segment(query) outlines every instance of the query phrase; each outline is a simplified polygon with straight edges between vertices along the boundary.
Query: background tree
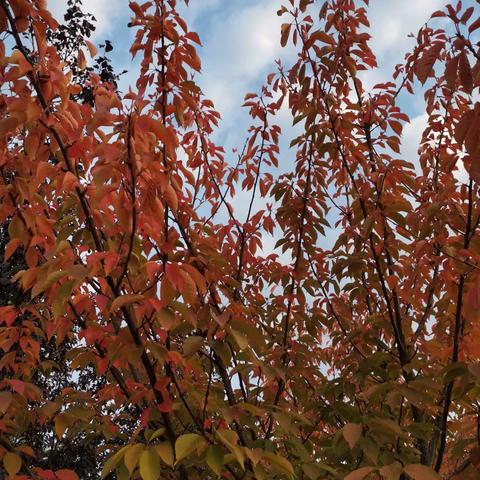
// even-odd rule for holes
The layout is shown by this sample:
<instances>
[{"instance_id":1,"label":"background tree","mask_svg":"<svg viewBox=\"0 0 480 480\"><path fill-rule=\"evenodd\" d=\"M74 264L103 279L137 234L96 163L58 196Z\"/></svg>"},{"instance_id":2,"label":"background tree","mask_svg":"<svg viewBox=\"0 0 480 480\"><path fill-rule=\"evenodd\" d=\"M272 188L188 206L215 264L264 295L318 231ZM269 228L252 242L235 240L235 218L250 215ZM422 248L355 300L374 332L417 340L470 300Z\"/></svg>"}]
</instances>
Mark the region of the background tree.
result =
<instances>
[{"instance_id":1,"label":"background tree","mask_svg":"<svg viewBox=\"0 0 480 480\"><path fill-rule=\"evenodd\" d=\"M175 0L130 3L136 36L130 52L142 58L136 89L122 95L90 74L91 97L85 103L79 96L82 91L49 38L58 26L40 1L0 0L0 24L9 40L2 44L0 141L2 168L16 174L0 188L2 217L11 219L6 257L22 248L27 267L14 277L32 299L20 306L3 306L0 345L5 352L0 368L13 374L1 382L0 405L3 464L10 477L72 480L78 475L69 470L48 471L31 457L30 445L15 443L20 432L53 421L56 437L101 435L101 450L108 455L101 474L125 478L206 478L263 479L288 478L400 479L476 478L479 451L478 412L479 355L475 343L479 310L479 104L476 99L479 87L478 8L457 4L435 13L418 34L416 47L396 69L392 81L365 92L359 71L376 67L376 59L368 44L368 2L349 0L291 0L278 12L286 19L279 38L283 46L291 41L299 54L295 63L270 75L260 95L248 94L246 100L253 122L241 157L230 165L210 136L220 117L194 81L201 64L194 46L201 41L178 14ZM66 339L76 345L68 354L71 372L93 369L102 383L99 389L85 392L80 385L69 385L52 402L35 382L42 367L39 343L53 339L60 346ZM402 91L425 95L428 124L419 147L419 159L403 159L399 152L406 117L397 103ZM283 104L290 110L302 133L290 143L295 166L285 174L277 175L280 130L273 122ZM250 194L246 218L240 221L232 198L239 187ZM262 240L267 233L276 235L282 256L261 253ZM333 249L322 247L321 238L331 232L333 223L342 230ZM31 30L34 48L27 51L21 36ZM78 69L86 69L85 52L78 55Z\"/></svg>"}]
</instances>

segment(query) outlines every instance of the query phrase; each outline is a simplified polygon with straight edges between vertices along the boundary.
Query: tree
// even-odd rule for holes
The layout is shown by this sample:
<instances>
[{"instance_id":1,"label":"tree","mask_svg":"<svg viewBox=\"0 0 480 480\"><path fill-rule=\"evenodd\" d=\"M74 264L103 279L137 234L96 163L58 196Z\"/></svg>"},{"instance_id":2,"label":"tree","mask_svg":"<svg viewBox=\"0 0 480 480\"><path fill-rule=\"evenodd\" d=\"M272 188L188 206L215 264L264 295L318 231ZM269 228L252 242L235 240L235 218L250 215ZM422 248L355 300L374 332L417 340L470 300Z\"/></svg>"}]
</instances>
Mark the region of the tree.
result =
<instances>
[{"instance_id":1,"label":"tree","mask_svg":"<svg viewBox=\"0 0 480 480\"><path fill-rule=\"evenodd\" d=\"M36 463L43 468L49 470L57 470L64 468L75 470L82 479L96 478L103 457L98 450L103 438L99 435L86 436L81 432L63 439L56 438L53 421L38 425L32 425L24 431L18 432L20 436L14 439L14 444L26 444L34 450ZM83 12L81 0L69 0L63 23L56 30L47 32L48 39L57 50L60 57L69 67L74 75L74 81L82 86L82 90L74 99L87 103L92 103L92 95L88 80L93 72L107 85L116 89L119 76L114 71L107 55L97 56L92 66L82 69L78 67L79 49L87 45L87 40L95 29L93 16ZM33 375L33 383L44 391L44 401L51 401L58 397L64 389L74 386L85 391L96 392L104 382L103 378L97 377L92 367L72 375L66 355L75 345L75 340L65 340L58 346L54 339L40 339L39 361L42 367ZM0 234L0 306L12 305L19 308L30 298L12 279L18 271L26 268L24 252L19 248L4 262L5 251L9 241L8 227L9 217L1 227ZM33 30L22 32L26 42L33 40ZM112 44L107 40L103 46L105 53L112 50ZM9 172L4 178L4 183L10 183L13 172ZM2 371L0 377L10 377L9 372Z\"/></svg>"},{"instance_id":2,"label":"tree","mask_svg":"<svg viewBox=\"0 0 480 480\"><path fill-rule=\"evenodd\" d=\"M280 37L282 45L292 42L298 53L297 62L270 75L260 94L247 94L246 102L253 124L239 160L231 164L210 136L220 117L194 81L201 64L194 45L201 42L178 14L175 0L155 0L141 5L131 2L136 37L130 52L143 57L136 88L123 96L90 74L91 102L83 103L71 71L48 40L47 30L57 25L41 1L0 0L0 26L9 40L1 44L2 117L0 121L1 169L16 174L1 186L0 220L11 218L6 258L23 248L27 267L14 277L31 299L18 307L1 307L0 345L4 352L0 368L13 374L0 384L0 434L4 468L12 478L75 479L77 474L69 470L45 471L31 456L30 445L13 442L23 429L53 421L57 438L100 433L107 458L101 472L122 479L297 478L396 479L476 478L479 453L479 353L475 342L479 310L479 171L480 103L476 101L480 80L479 9L459 3L436 13L417 35L415 48L396 69L392 81L365 92L360 72L377 66L368 44L368 2L349 0L291 0L278 12L285 18ZM41 341L65 341L78 345L68 353L72 372L92 368L104 384L92 395L72 384L51 402L35 382ZM399 149L407 116L397 104L400 93L425 94L427 121L417 159L403 159ZM276 176L281 132L274 117L284 104L303 128L288 152L296 158L292 171ZM250 194L246 219L239 219L233 198L239 188ZM333 222L342 230L333 248L323 249L321 239L331 231ZM280 255L261 252L263 238L275 234ZM31 28L34 48L27 51L21 34ZM258 197L265 197L267 208L256 208ZM87 67L82 52L77 67Z\"/></svg>"}]
</instances>

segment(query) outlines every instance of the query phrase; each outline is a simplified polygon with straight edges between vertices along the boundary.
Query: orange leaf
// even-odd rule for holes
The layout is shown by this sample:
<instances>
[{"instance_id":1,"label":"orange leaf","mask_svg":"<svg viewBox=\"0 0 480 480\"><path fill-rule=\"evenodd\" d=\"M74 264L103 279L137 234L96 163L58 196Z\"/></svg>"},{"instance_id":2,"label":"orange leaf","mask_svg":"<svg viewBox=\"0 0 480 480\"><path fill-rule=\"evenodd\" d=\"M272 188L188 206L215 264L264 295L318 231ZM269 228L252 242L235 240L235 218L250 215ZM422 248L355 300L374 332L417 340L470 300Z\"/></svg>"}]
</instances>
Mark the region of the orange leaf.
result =
<instances>
[{"instance_id":1,"label":"orange leaf","mask_svg":"<svg viewBox=\"0 0 480 480\"><path fill-rule=\"evenodd\" d=\"M131 304L140 302L144 299L144 295L134 294L125 294L127 295L122 295L114 299L110 308L111 312L115 311L125 306L131 305Z\"/></svg>"},{"instance_id":2,"label":"orange leaf","mask_svg":"<svg viewBox=\"0 0 480 480\"><path fill-rule=\"evenodd\" d=\"M408 464L410 465L405 465L404 470L413 480L439 480L441 477L430 467L419 464Z\"/></svg>"},{"instance_id":3,"label":"orange leaf","mask_svg":"<svg viewBox=\"0 0 480 480\"><path fill-rule=\"evenodd\" d=\"M60 480L79 480L79 478L77 474L73 471L71 470L63 469L55 472L56 477Z\"/></svg>"},{"instance_id":4,"label":"orange leaf","mask_svg":"<svg viewBox=\"0 0 480 480\"><path fill-rule=\"evenodd\" d=\"M362 480L368 476L371 473L377 469L373 467L362 467L352 472L345 477L344 480Z\"/></svg>"},{"instance_id":5,"label":"orange leaf","mask_svg":"<svg viewBox=\"0 0 480 480\"><path fill-rule=\"evenodd\" d=\"M342 433L350 448L353 449L362 434L362 425L353 423L348 423L342 428Z\"/></svg>"}]
</instances>

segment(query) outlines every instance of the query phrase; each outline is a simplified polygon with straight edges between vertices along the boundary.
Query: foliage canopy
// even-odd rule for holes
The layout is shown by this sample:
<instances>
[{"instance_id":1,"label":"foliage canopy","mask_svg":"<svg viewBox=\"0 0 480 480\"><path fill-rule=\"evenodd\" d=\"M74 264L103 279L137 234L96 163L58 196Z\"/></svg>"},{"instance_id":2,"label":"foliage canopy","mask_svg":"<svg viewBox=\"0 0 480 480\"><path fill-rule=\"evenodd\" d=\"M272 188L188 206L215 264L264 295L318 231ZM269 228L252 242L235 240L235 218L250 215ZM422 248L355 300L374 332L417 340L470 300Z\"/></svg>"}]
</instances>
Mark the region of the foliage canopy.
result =
<instances>
[{"instance_id":1,"label":"foliage canopy","mask_svg":"<svg viewBox=\"0 0 480 480\"><path fill-rule=\"evenodd\" d=\"M377 68L369 43L368 0L290 0L277 12L284 18L279 41L296 49L297 61L270 74L260 94L245 95L252 122L242 153L233 161L210 138L220 119L212 102L204 97L195 80L202 67L195 46L201 43L179 14L175 0L153 0L143 4L130 3L135 40L130 53L142 59L138 81L126 94L118 93L112 71L93 71L86 59L97 51L79 30L83 45L72 59L61 55L55 36L60 30L42 0L0 0L0 200L0 221L8 223L8 244L4 246L4 261L20 253L25 264L12 278L22 289L21 299L0 307L0 456L9 479L76 480L81 472L43 469L24 432L50 423L57 439L101 437L102 477L154 479L400 479L477 478L480 461L480 352L476 341L480 332L480 235L480 101L479 10L459 2L435 13L417 34L415 47L397 67L390 81L365 91L361 71ZM402 93L424 94L427 123L416 158L402 158L400 147L407 117L397 102ZM65 363L70 380L93 368L99 384L72 381L53 396L37 379L49 377L59 365L41 355L47 344L62 346L69 345ZM275 120L281 108L288 109L301 131L291 144L292 169L278 175L280 129ZM249 198L246 218L240 218L233 196L240 190ZM261 244L269 234L278 238L276 251L264 252ZM323 236L339 235L333 248L324 248Z\"/></svg>"}]
</instances>

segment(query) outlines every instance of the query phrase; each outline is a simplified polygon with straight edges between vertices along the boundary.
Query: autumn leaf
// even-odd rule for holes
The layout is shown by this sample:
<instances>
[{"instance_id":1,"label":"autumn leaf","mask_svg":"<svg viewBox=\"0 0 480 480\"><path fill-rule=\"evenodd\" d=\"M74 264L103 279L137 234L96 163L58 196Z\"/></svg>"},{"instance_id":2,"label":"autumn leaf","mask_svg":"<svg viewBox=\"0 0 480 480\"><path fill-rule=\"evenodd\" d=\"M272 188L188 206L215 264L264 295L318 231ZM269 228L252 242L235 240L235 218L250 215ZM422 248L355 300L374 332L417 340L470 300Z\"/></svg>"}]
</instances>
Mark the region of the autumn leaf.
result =
<instances>
[{"instance_id":1,"label":"autumn leaf","mask_svg":"<svg viewBox=\"0 0 480 480\"><path fill-rule=\"evenodd\" d=\"M119 450L112 455L108 457L103 466L101 474L102 479L106 477L110 473L115 470L117 466L121 461L125 453L129 448L129 446L124 446Z\"/></svg>"},{"instance_id":2,"label":"autumn leaf","mask_svg":"<svg viewBox=\"0 0 480 480\"><path fill-rule=\"evenodd\" d=\"M472 71L467 55L463 51L459 57L458 72L460 81L466 92L471 93L473 88L473 78Z\"/></svg>"},{"instance_id":3,"label":"autumn leaf","mask_svg":"<svg viewBox=\"0 0 480 480\"><path fill-rule=\"evenodd\" d=\"M160 476L160 459L153 450L146 450L141 453L139 464L139 468L140 474L143 480L157 480Z\"/></svg>"},{"instance_id":4,"label":"autumn leaf","mask_svg":"<svg viewBox=\"0 0 480 480\"><path fill-rule=\"evenodd\" d=\"M219 446L215 445L210 445L207 450L206 459L207 464L218 477L220 477L224 462L224 455L223 451Z\"/></svg>"},{"instance_id":5,"label":"autumn leaf","mask_svg":"<svg viewBox=\"0 0 480 480\"><path fill-rule=\"evenodd\" d=\"M192 433L190 434L186 434L182 435L176 440L175 447L175 452L176 462L180 461L195 451L197 446L198 441L201 437L197 434Z\"/></svg>"},{"instance_id":6,"label":"autumn leaf","mask_svg":"<svg viewBox=\"0 0 480 480\"><path fill-rule=\"evenodd\" d=\"M419 80L423 85L432 72L434 66L440 55L444 47L443 43L437 42L424 51L422 56L418 62L416 66L416 73Z\"/></svg>"},{"instance_id":7,"label":"autumn leaf","mask_svg":"<svg viewBox=\"0 0 480 480\"><path fill-rule=\"evenodd\" d=\"M401 474L402 474L403 469L402 465L398 462L392 463L394 464L384 466L379 469L379 472L384 480L397 480L399 479Z\"/></svg>"},{"instance_id":8,"label":"autumn leaf","mask_svg":"<svg viewBox=\"0 0 480 480\"><path fill-rule=\"evenodd\" d=\"M376 470L376 468L374 467L362 467L358 469L357 469L349 474L343 479L346 480L361 480L365 479L368 475Z\"/></svg>"},{"instance_id":9,"label":"autumn leaf","mask_svg":"<svg viewBox=\"0 0 480 480\"><path fill-rule=\"evenodd\" d=\"M343 427L342 432L344 437L351 449L355 446L362 434L362 426L358 424L348 423Z\"/></svg>"},{"instance_id":10,"label":"autumn leaf","mask_svg":"<svg viewBox=\"0 0 480 480\"><path fill-rule=\"evenodd\" d=\"M7 452L3 458L3 464L5 469L10 477L14 477L20 471L22 464L21 458L16 454L11 452Z\"/></svg>"},{"instance_id":11,"label":"autumn leaf","mask_svg":"<svg viewBox=\"0 0 480 480\"><path fill-rule=\"evenodd\" d=\"M279 473L285 474L292 478L293 478L294 474L294 470L292 464L285 458L274 453L270 452L265 452L263 455L263 459L267 460Z\"/></svg>"},{"instance_id":12,"label":"autumn leaf","mask_svg":"<svg viewBox=\"0 0 480 480\"><path fill-rule=\"evenodd\" d=\"M5 391L1 391L0 394L0 413L4 414L5 413L12 402L13 397L11 392Z\"/></svg>"},{"instance_id":13,"label":"autumn leaf","mask_svg":"<svg viewBox=\"0 0 480 480\"><path fill-rule=\"evenodd\" d=\"M144 445L140 444L136 444L134 445L130 445L127 449L124 454L124 463L128 470L131 475L135 469L144 450Z\"/></svg>"},{"instance_id":14,"label":"autumn leaf","mask_svg":"<svg viewBox=\"0 0 480 480\"><path fill-rule=\"evenodd\" d=\"M140 302L144 299L144 295L132 294L125 294L115 298L110 307L110 311L115 311L120 309L123 307L131 305L131 304Z\"/></svg>"},{"instance_id":15,"label":"autumn leaf","mask_svg":"<svg viewBox=\"0 0 480 480\"><path fill-rule=\"evenodd\" d=\"M291 23L286 23L281 25L281 46L284 47L286 46L290 33L292 25Z\"/></svg>"},{"instance_id":16,"label":"autumn leaf","mask_svg":"<svg viewBox=\"0 0 480 480\"><path fill-rule=\"evenodd\" d=\"M408 474L413 480L438 480L441 478L438 473L437 473L430 467L424 465L416 464L409 464L404 466L404 472Z\"/></svg>"},{"instance_id":17,"label":"autumn leaf","mask_svg":"<svg viewBox=\"0 0 480 480\"><path fill-rule=\"evenodd\" d=\"M174 465L174 452L170 443L168 442L164 442L164 443L157 445L153 447L155 450L160 459L167 465L171 467L175 466Z\"/></svg>"},{"instance_id":18,"label":"autumn leaf","mask_svg":"<svg viewBox=\"0 0 480 480\"><path fill-rule=\"evenodd\" d=\"M62 469L55 472L56 478L57 476L59 480L79 480L78 476L74 471L66 469Z\"/></svg>"}]
</instances>

